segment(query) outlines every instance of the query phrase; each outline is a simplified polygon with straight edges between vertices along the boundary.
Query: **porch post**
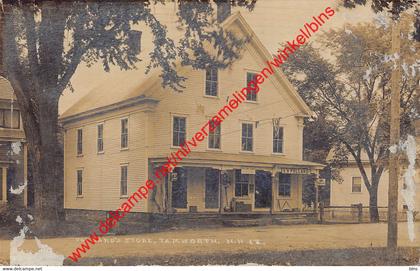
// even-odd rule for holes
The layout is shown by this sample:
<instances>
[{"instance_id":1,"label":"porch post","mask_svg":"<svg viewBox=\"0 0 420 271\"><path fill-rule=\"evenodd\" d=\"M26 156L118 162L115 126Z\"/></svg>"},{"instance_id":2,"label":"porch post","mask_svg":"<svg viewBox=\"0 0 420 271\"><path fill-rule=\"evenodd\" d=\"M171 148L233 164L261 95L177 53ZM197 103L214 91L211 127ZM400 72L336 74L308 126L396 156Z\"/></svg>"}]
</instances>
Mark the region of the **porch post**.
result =
<instances>
[{"instance_id":1,"label":"porch post","mask_svg":"<svg viewBox=\"0 0 420 271\"><path fill-rule=\"evenodd\" d=\"M271 176L272 192L272 197L270 209L270 214L273 214L275 209L275 198L276 200L275 195L276 195L275 190L276 173L277 172L271 172Z\"/></svg>"},{"instance_id":2,"label":"porch post","mask_svg":"<svg viewBox=\"0 0 420 271\"><path fill-rule=\"evenodd\" d=\"M315 183L315 203L314 210L317 216L317 221L318 219L318 204L319 198L318 200L319 195L318 186L316 183L316 180Z\"/></svg>"},{"instance_id":3,"label":"porch post","mask_svg":"<svg viewBox=\"0 0 420 271\"><path fill-rule=\"evenodd\" d=\"M25 142L23 145L23 158L24 176L24 181L28 182L27 176L27 145ZM28 189L29 183L27 183L26 187L24 189L24 207L28 207Z\"/></svg>"},{"instance_id":4,"label":"porch post","mask_svg":"<svg viewBox=\"0 0 420 271\"><path fill-rule=\"evenodd\" d=\"M222 192L222 170L220 169L218 169L219 173L218 188L219 186L219 215L222 211L222 203L223 205L222 197L223 193Z\"/></svg>"},{"instance_id":5,"label":"porch post","mask_svg":"<svg viewBox=\"0 0 420 271\"><path fill-rule=\"evenodd\" d=\"M167 191L166 189L167 195L166 193L167 197L166 199L167 201L167 206L166 204L167 209L167 213L173 212L172 211L172 172L170 172L165 178L167 185Z\"/></svg>"},{"instance_id":6,"label":"porch post","mask_svg":"<svg viewBox=\"0 0 420 271\"><path fill-rule=\"evenodd\" d=\"M297 174L297 192L298 190L297 197L297 207L298 207L300 211L302 211L302 207L303 195L302 196L303 190L303 175L299 174Z\"/></svg>"},{"instance_id":7,"label":"porch post","mask_svg":"<svg viewBox=\"0 0 420 271\"><path fill-rule=\"evenodd\" d=\"M2 177L1 175L2 181L2 200L3 202L7 202L7 167L2 167Z\"/></svg>"}]
</instances>

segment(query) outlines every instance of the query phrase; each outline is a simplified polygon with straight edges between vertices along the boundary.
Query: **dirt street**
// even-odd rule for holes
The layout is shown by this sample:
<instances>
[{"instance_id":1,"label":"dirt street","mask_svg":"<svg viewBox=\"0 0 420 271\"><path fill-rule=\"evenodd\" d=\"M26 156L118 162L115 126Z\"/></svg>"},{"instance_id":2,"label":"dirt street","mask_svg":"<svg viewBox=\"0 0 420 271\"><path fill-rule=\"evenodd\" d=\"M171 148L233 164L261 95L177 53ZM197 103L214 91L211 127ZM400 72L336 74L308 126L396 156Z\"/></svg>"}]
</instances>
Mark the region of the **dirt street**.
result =
<instances>
[{"instance_id":1,"label":"dirt street","mask_svg":"<svg viewBox=\"0 0 420 271\"><path fill-rule=\"evenodd\" d=\"M98 244L93 247L83 258L102 258L172 256L179 254L204 255L223 253L250 253L268 251L292 251L322 249L338 249L382 247L386 246L386 236L387 224L382 223L378 224L358 224L273 226L237 228L193 229L122 236L107 236ZM42 239L42 242L52 247L55 252L68 256L80 243L85 237L75 238L64 238ZM408 238L406 223L399 223L399 246L420 248L420 223L416 222L415 229L417 239L412 243ZM0 240L0 261L4 263L9 261L9 240ZM23 246L24 250L35 250L35 240L27 240Z\"/></svg>"}]
</instances>

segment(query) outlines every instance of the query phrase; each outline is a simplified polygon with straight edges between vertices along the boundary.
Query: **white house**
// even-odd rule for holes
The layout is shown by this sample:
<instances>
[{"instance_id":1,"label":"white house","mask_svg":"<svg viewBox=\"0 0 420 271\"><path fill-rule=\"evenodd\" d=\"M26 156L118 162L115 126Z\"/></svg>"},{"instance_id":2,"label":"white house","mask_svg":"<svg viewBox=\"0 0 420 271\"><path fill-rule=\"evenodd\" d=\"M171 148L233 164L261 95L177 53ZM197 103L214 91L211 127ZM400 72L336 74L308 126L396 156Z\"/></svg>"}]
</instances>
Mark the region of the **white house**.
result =
<instances>
[{"instance_id":1,"label":"white house","mask_svg":"<svg viewBox=\"0 0 420 271\"><path fill-rule=\"evenodd\" d=\"M188 78L185 89L180 93L162 88L160 78L155 74L144 76L142 71L127 71L122 78L112 77L110 81L93 90L63 114L61 118L65 131L65 209L70 210L82 210L101 211L115 210L133 192L149 178L153 178L155 169L167 162L167 156L178 149L184 139L189 138L225 105L233 91L244 86L253 74L261 71L271 57L239 12L224 20L223 26L237 35L251 37L240 58L235 61L230 68L223 70L195 70L189 67L179 68L178 72ZM302 160L303 120L312 112L280 71L276 71L264 84L258 95L249 95L243 105L223 121L222 125L209 135L208 140L201 142L154 191L147 201L140 201L131 212L162 213L187 212L210 213L254 212L271 213L302 210L302 179L305 174L317 174L322 165ZM273 127L273 119L280 119L278 134Z\"/></svg>"},{"instance_id":2,"label":"white house","mask_svg":"<svg viewBox=\"0 0 420 271\"><path fill-rule=\"evenodd\" d=\"M347 166L341 169L340 168L341 181L332 181L330 188L330 204L333 206L349 206L361 203L364 206L369 206L369 194L366 187L363 182L361 174L354 160L349 157L349 162ZM389 172L386 168L381 176L378 188L378 207L388 207L388 188ZM407 161L403 155L401 162L399 185L398 183L399 191L398 210L403 211L407 210L407 205L403 198L401 191L405 187L404 182L404 175L407 169ZM414 178L417 194L420 189L420 168L419 163L420 130L420 120L417 120L417 131L416 142L417 148L416 152L417 156L416 165L416 174ZM371 170L366 154L362 161L369 178L371 178ZM420 196L416 195L415 200L415 211L420 211Z\"/></svg>"}]
</instances>

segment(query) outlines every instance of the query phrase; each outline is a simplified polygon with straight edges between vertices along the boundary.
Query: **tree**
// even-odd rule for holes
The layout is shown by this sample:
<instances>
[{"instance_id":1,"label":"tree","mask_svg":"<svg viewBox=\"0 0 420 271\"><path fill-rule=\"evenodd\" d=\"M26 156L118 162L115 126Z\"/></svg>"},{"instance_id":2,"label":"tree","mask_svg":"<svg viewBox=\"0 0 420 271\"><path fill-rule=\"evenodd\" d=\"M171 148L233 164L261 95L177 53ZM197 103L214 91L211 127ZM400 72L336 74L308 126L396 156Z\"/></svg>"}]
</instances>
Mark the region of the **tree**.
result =
<instances>
[{"instance_id":1,"label":"tree","mask_svg":"<svg viewBox=\"0 0 420 271\"><path fill-rule=\"evenodd\" d=\"M391 16L396 17L400 16L400 14L407 10L411 9L416 3L417 5L417 0L404 0L400 1L390 0L370 0L372 1L364 0L343 0L344 7L349 8L353 8L359 5L365 5L370 3L372 10L376 12L380 12L384 11L389 12Z\"/></svg>"},{"instance_id":2,"label":"tree","mask_svg":"<svg viewBox=\"0 0 420 271\"><path fill-rule=\"evenodd\" d=\"M305 133L309 133L308 137L314 134L323 134L330 143L329 149L334 151L334 161L333 165L338 166L345 164L350 156L354 159L370 196L369 204L371 221L376 223L379 219L377 204L377 195L380 178L387 166L389 151L389 124L390 80L394 56L390 55L391 39L389 31L383 26L378 28L371 24L361 24L354 26L346 26L339 30L332 30L321 36L318 50L309 44L298 52L294 56L285 66L286 73L297 88L304 99L314 111L316 115L309 129L305 129ZM415 91L418 86L418 65L415 60L419 58L419 52L410 32L412 17L403 19L402 31L404 38L402 42L403 75L401 85L401 132L403 136L413 130L411 119L415 113ZM366 155L370 165L366 167L363 160ZM316 143L320 146L327 145Z\"/></svg>"},{"instance_id":3,"label":"tree","mask_svg":"<svg viewBox=\"0 0 420 271\"><path fill-rule=\"evenodd\" d=\"M177 42L168 37L166 28L151 12L151 5L166 4L164 0L144 1L103 1L99 2L85 1L9 1L3 2L0 14L0 56L2 60L0 68L0 75L9 80L14 90L22 114L23 124L27 139L29 156L32 161L31 168L35 190L35 209L38 219L45 224L58 221L63 199L59 198L60 182L63 178L62 168L56 165L62 164L62 151L58 142L58 101L65 88L71 87L70 81L78 66L83 62L90 65L100 61L105 71L109 71L111 66L116 66L123 70L134 69L140 59L141 29L152 33L154 47L149 54L150 62L145 72L158 68L161 72L162 85L182 92L182 82L187 79L177 75L175 61L179 59L183 65L190 65L198 70L208 67L226 68L237 56L245 41L237 38L221 28L220 24L215 22L215 12L219 11L219 20L226 16L226 12L221 14L222 8L229 10L231 5L242 6L252 10L257 0L215 1L219 9L210 1L178 1L178 27L185 32L182 38ZM206 50L206 43L213 43L213 52Z\"/></svg>"}]
</instances>

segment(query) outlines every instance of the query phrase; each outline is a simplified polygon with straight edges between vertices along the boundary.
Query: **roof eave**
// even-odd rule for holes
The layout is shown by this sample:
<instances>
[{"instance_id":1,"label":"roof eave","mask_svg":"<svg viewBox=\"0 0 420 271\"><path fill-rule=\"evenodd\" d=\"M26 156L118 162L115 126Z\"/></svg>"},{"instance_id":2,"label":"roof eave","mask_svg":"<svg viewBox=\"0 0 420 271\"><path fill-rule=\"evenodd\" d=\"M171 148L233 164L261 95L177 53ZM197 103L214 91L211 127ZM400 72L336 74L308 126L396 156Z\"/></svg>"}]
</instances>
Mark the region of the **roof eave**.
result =
<instances>
[{"instance_id":1,"label":"roof eave","mask_svg":"<svg viewBox=\"0 0 420 271\"><path fill-rule=\"evenodd\" d=\"M66 116L59 116L59 120L65 125L85 119L94 117L101 114L117 111L125 108L142 104L145 105L144 111L153 110L159 101L158 99L143 96L139 96L131 99L126 100L116 103L86 111L72 115Z\"/></svg>"}]
</instances>

